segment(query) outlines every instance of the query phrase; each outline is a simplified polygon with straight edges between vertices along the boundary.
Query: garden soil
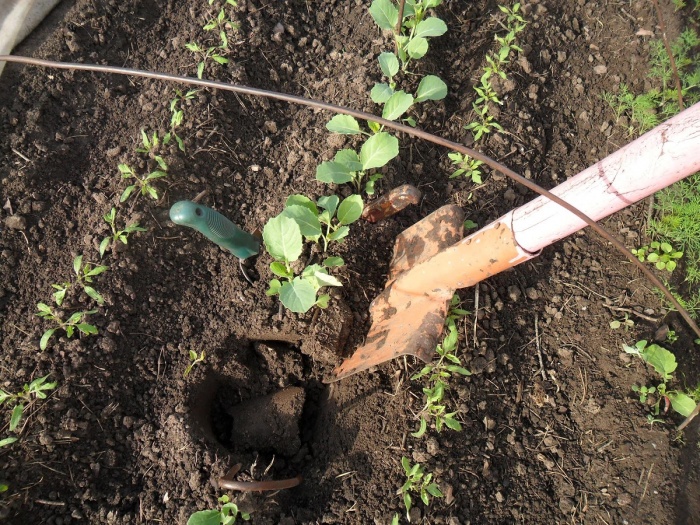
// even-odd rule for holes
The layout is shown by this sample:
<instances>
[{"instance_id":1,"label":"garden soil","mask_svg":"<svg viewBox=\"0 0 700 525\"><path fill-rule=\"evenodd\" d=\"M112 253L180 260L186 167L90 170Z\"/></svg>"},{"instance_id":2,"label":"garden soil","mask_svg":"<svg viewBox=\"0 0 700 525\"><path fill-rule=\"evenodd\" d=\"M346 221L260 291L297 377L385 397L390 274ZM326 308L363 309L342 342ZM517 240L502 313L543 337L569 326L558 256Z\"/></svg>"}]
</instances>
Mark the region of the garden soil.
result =
<instances>
[{"instance_id":1,"label":"garden soil","mask_svg":"<svg viewBox=\"0 0 700 525\"><path fill-rule=\"evenodd\" d=\"M176 84L120 76L8 65L0 82L0 276L0 389L14 391L41 375L58 384L46 399L29 403L17 433L9 433L10 407L2 407L2 437L18 435L19 441L0 450L0 477L10 488L0 496L0 524L184 524L194 511L217 507L217 479L241 462L239 481L304 478L298 487L277 492L228 493L255 523L390 523L396 512L406 521L399 489L404 482L403 455L432 473L444 496L425 506L414 496L413 524L699 524L698 424L677 436L678 415L662 415L654 425L630 387L652 382L653 372L621 348L667 325L680 336L670 347L678 358L677 387L697 385L700 363L690 330L665 308L641 274L605 242L587 229L544 250L540 257L478 285L458 292L469 315L460 322L459 356L473 375L451 380L445 404L458 412L463 431L429 429L423 438L412 437L423 402L422 382L409 379L423 364L404 357L328 386L332 368L361 343L369 327L368 304L383 288L396 235L445 203L459 204L468 219L483 225L535 196L496 172L485 173L483 186L452 178L446 150L402 136L400 156L383 169L378 195L407 182L422 190L423 201L380 223L356 222L347 240L331 249L347 261L328 309L300 315L281 310L277 298L266 296L270 257L264 254L251 263L252 285L244 279L236 259L196 233L169 222L168 206L206 191L200 203L216 208L250 232L281 211L288 194L350 194L350 187L329 187L315 180L315 167L342 147L358 146L353 137L333 136L325 128L329 113L259 98L203 89L183 105L185 154L172 144L158 147L169 166L167 177L157 181L158 200L140 196L118 203L125 186L116 165L126 162L141 174L154 167L153 160L138 152L141 130L166 132ZM624 83L638 94L649 88L646 67L650 40L661 36L650 1L536 0L522 4L528 27L517 37L523 52L512 56L507 79L496 86L504 105L493 109L503 129L476 146L547 188L553 187L631 140L624 117L620 121L600 96ZM368 91L381 79L376 57L393 44L371 21L367 0L289 1L240 0L229 12L239 30L229 30L228 65L206 64L205 78L286 92L377 113ZM201 30L220 2L79 0L60 4L41 29L14 52L58 60L116 65L194 76L198 62L184 44L215 45L217 35ZM474 90L503 18L495 2L446 0L435 12L447 22L448 34L432 40L429 54L414 67L417 74L438 74L450 88L445 101L424 103L412 111L421 128L469 145ZM57 333L42 352L38 341L51 324L35 315L37 302L52 303L52 284L71 281L74 256L99 264L98 245L110 231L102 216L117 205L119 224L137 221L146 229L101 259L110 268L93 283L106 299L101 307L73 285L61 311L98 310L88 317L100 334L69 339ZM613 215L604 224L631 248L645 243L646 202ZM691 16L663 7L671 38ZM184 376L189 351L205 352L205 359ZM631 330L610 330L609 321L628 317L636 323ZM300 387L292 401L274 402L285 387ZM399 80L412 91L418 81L409 75Z\"/></svg>"}]
</instances>

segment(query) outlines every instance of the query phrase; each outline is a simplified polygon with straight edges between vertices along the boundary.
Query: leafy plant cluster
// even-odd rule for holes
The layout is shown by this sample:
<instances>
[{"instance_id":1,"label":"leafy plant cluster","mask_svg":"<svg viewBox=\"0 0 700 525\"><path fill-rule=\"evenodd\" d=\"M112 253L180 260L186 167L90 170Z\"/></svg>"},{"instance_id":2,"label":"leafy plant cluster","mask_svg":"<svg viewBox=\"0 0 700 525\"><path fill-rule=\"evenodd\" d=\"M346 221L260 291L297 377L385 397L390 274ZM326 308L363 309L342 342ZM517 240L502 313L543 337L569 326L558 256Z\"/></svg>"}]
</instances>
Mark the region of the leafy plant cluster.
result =
<instances>
[{"instance_id":1,"label":"leafy plant cluster","mask_svg":"<svg viewBox=\"0 0 700 525\"><path fill-rule=\"evenodd\" d=\"M436 16L427 16L427 11L442 4L442 0L406 0L402 17L399 25L399 7L391 0L373 0L369 12L380 29L393 32L396 52L382 52L377 59L385 81L375 84L370 93L370 99L382 107L382 118L392 121L400 120L412 126L416 125L415 117L406 115L416 103L443 99L447 93L447 85L437 75L427 75L421 79L415 93L411 94L400 88L399 82L408 76L415 77L414 73L408 71L408 64L425 56L429 47L429 39L443 35L447 30L446 24ZM321 163L317 168L316 177L320 182L340 184L351 183L359 194L363 189L369 196L375 193L375 183L384 176L374 170L379 169L399 155L399 143L397 138L385 131L378 123L369 122L367 131L362 130L356 119L345 115L335 115L327 125L327 129L332 132L347 135L362 135L366 137L359 150L345 149L338 151L332 160Z\"/></svg>"},{"instance_id":2,"label":"leafy plant cluster","mask_svg":"<svg viewBox=\"0 0 700 525\"><path fill-rule=\"evenodd\" d=\"M26 409L36 400L47 398L46 392L55 389L58 383L54 382L47 382L49 375L46 376L38 378L23 386L22 390L14 394L5 391L0 388L0 405L13 406L10 417L9 424L9 431L12 432L16 431L22 419ZM17 441L17 437L12 436L0 440L0 448L11 444Z\"/></svg>"},{"instance_id":3,"label":"leafy plant cluster","mask_svg":"<svg viewBox=\"0 0 700 525\"><path fill-rule=\"evenodd\" d=\"M650 344L645 340L639 340L634 346L622 345L625 352L639 357L654 369L660 380L657 385L632 385L632 390L639 395L639 401L648 405L649 398L654 395L655 401L651 407L649 422L655 421L662 412L661 403L666 401L666 406L663 412L667 411L669 405L682 416L687 417L694 409L700 398L694 397L695 393L688 394L682 391L668 388L668 383L673 380L673 373L677 367L675 355L668 350L656 344Z\"/></svg>"},{"instance_id":4,"label":"leafy plant cluster","mask_svg":"<svg viewBox=\"0 0 700 525\"><path fill-rule=\"evenodd\" d=\"M426 473L423 467L420 463L411 464L410 460L402 456L401 463L406 476L406 481L398 491L397 494L402 495L407 517L410 523L410 510L413 504L413 500L412 493L419 496L425 506L429 506L433 497L441 498L443 495L438 486L433 480L433 473ZM392 522L398 523L398 519L396 516Z\"/></svg>"},{"instance_id":5,"label":"leafy plant cluster","mask_svg":"<svg viewBox=\"0 0 700 525\"><path fill-rule=\"evenodd\" d=\"M292 195L286 201L284 210L277 216L270 219L263 228L263 238L267 251L274 259L269 268L277 278L271 280L267 295L272 296L278 295L282 304L292 312L304 313L314 306L326 308L330 299L330 294L317 295L324 287L339 287L343 284L328 271L344 265L343 258L335 256L325 257L326 252L330 243L343 241L349 235L349 226L360 218L363 208L361 195L353 194L341 201L337 195L323 196L315 202L303 195ZM320 263L308 264L300 270L295 271L294 264L301 257L305 242L322 246L323 259Z\"/></svg>"},{"instance_id":6,"label":"leafy plant cluster","mask_svg":"<svg viewBox=\"0 0 700 525\"><path fill-rule=\"evenodd\" d=\"M229 52L229 43L228 32L234 30L238 30L238 25L232 22L227 11L227 7L231 6L236 7L238 3L234 0L226 0L218 12L209 19L202 28L206 33L216 33L216 40L211 41L207 44L202 44L195 42L190 42L185 45L186 49L192 52L197 58L197 78L201 79L208 63L213 62L223 66L230 61L225 57ZM214 0L210 0L208 5L213 5Z\"/></svg>"},{"instance_id":7,"label":"leafy plant cluster","mask_svg":"<svg viewBox=\"0 0 700 525\"><path fill-rule=\"evenodd\" d=\"M655 265L657 269L672 272L677 266L676 260L683 256L683 252L675 250L671 243L654 241L649 244L638 249L633 249L632 252L642 262L646 261Z\"/></svg>"},{"instance_id":8,"label":"leafy plant cluster","mask_svg":"<svg viewBox=\"0 0 700 525\"><path fill-rule=\"evenodd\" d=\"M502 126L496 121L491 109L493 105L503 105L492 83L492 79L499 77L503 80L507 79L505 68L510 62L510 58L513 51L522 52L521 48L515 44L518 34L524 30L527 24L521 14L521 6L519 2L514 4L512 8L502 5L498 6L505 19L498 22L506 34L500 35L496 33L495 38L498 45L497 51L490 52L486 57L487 66L483 67L483 72L479 80L479 84L472 87L477 95L475 101L471 104L477 119L465 126L472 134L475 143L494 130L503 131ZM482 162L465 155L455 152L447 154L451 162L457 169L451 174L450 179L462 176L477 184L481 184L483 174L481 170Z\"/></svg>"},{"instance_id":9,"label":"leafy plant cluster","mask_svg":"<svg viewBox=\"0 0 700 525\"><path fill-rule=\"evenodd\" d=\"M425 366L420 372L412 376L412 380L427 378L427 386L423 388L426 401L420 415L420 422L418 430L411 434L415 437L423 437L428 427L428 421L433 420L436 432L441 432L444 426L456 431L462 431L461 423L455 418L457 411L448 412L444 401L445 393L448 388L448 382L454 373L464 376L471 375L470 371L461 366L461 361L456 355L458 347L459 334L455 321L469 313L460 308L459 297L455 294L452 299L445 325L447 333L442 342L436 349L438 360Z\"/></svg>"}]
</instances>

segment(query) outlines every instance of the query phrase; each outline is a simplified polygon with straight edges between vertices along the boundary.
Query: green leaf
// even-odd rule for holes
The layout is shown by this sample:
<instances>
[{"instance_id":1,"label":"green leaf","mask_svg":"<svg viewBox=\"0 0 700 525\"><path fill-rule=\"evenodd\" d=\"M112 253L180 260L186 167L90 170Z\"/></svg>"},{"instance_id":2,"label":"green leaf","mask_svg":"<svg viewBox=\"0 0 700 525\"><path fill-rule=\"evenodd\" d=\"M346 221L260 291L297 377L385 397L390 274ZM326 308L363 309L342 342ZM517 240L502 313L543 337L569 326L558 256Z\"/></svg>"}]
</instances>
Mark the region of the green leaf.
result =
<instances>
[{"instance_id":1,"label":"green leaf","mask_svg":"<svg viewBox=\"0 0 700 525\"><path fill-rule=\"evenodd\" d=\"M428 51L428 43L427 39L420 37L411 39L406 47L406 51L411 58L415 59L419 59L423 57Z\"/></svg>"},{"instance_id":2,"label":"green leaf","mask_svg":"<svg viewBox=\"0 0 700 525\"><path fill-rule=\"evenodd\" d=\"M100 305L104 305L104 300L103 296L92 287L88 286L85 286L84 289L85 293L94 300Z\"/></svg>"},{"instance_id":3,"label":"green leaf","mask_svg":"<svg viewBox=\"0 0 700 525\"><path fill-rule=\"evenodd\" d=\"M271 296L278 295L282 285L280 281L277 279L272 279L270 282L268 290L265 292L267 296Z\"/></svg>"},{"instance_id":4,"label":"green leaf","mask_svg":"<svg viewBox=\"0 0 700 525\"><path fill-rule=\"evenodd\" d=\"M75 326L84 334L87 335L93 335L98 334L98 330L96 326L86 323L80 323Z\"/></svg>"},{"instance_id":5,"label":"green leaf","mask_svg":"<svg viewBox=\"0 0 700 525\"><path fill-rule=\"evenodd\" d=\"M319 296L315 304L320 308L324 309L327 308L330 300L330 295L328 294L321 294L323 295Z\"/></svg>"},{"instance_id":6,"label":"green leaf","mask_svg":"<svg viewBox=\"0 0 700 525\"><path fill-rule=\"evenodd\" d=\"M301 254L303 242L300 228L295 220L286 216L280 215L269 220L266 224L263 230L263 239L267 249L273 258L287 262L291 262L296 261Z\"/></svg>"},{"instance_id":7,"label":"green leaf","mask_svg":"<svg viewBox=\"0 0 700 525\"><path fill-rule=\"evenodd\" d=\"M316 214L307 207L299 205L293 205L285 208L281 216L289 217L296 221L300 229L302 235L307 239L316 240L321 236L322 232L320 223Z\"/></svg>"},{"instance_id":8,"label":"green leaf","mask_svg":"<svg viewBox=\"0 0 700 525\"><path fill-rule=\"evenodd\" d=\"M48 342L53 335L55 333L56 329L48 329L42 336L40 342L40 348L42 351L46 349Z\"/></svg>"},{"instance_id":9,"label":"green leaf","mask_svg":"<svg viewBox=\"0 0 700 525\"><path fill-rule=\"evenodd\" d=\"M187 525L220 525L220 512L217 510L205 510L193 513L187 521Z\"/></svg>"},{"instance_id":10,"label":"green leaf","mask_svg":"<svg viewBox=\"0 0 700 525\"><path fill-rule=\"evenodd\" d=\"M219 55L212 55L212 59L216 62L221 65L227 64L229 60L226 58Z\"/></svg>"},{"instance_id":11,"label":"green leaf","mask_svg":"<svg viewBox=\"0 0 700 525\"><path fill-rule=\"evenodd\" d=\"M470 376L471 372L467 369L456 365L448 365L444 368L450 372L453 373L457 373L464 376Z\"/></svg>"},{"instance_id":12,"label":"green leaf","mask_svg":"<svg viewBox=\"0 0 700 525\"><path fill-rule=\"evenodd\" d=\"M314 278L318 281L319 285L322 286L342 287L342 283L337 278L322 271L314 273Z\"/></svg>"},{"instance_id":13,"label":"green leaf","mask_svg":"<svg viewBox=\"0 0 700 525\"><path fill-rule=\"evenodd\" d=\"M322 264L326 267L339 267L345 265L344 261L341 257L337 256L331 256L324 260Z\"/></svg>"},{"instance_id":14,"label":"green leaf","mask_svg":"<svg viewBox=\"0 0 700 525\"><path fill-rule=\"evenodd\" d=\"M205 65L206 64L202 61L203 62L199 62L197 68L197 77L198 79L202 79L203 74Z\"/></svg>"},{"instance_id":15,"label":"green leaf","mask_svg":"<svg viewBox=\"0 0 700 525\"><path fill-rule=\"evenodd\" d=\"M384 83L376 83L372 89L370 93L370 97L372 101L378 104L382 104L386 102L391 96L394 92L392 88L388 85Z\"/></svg>"},{"instance_id":16,"label":"green leaf","mask_svg":"<svg viewBox=\"0 0 700 525\"><path fill-rule=\"evenodd\" d=\"M307 208L316 215L319 213L316 204L312 200L305 196L300 194L295 194L289 196L286 201L285 207L293 206L294 205L303 206Z\"/></svg>"},{"instance_id":17,"label":"green leaf","mask_svg":"<svg viewBox=\"0 0 700 525\"><path fill-rule=\"evenodd\" d=\"M415 28L414 37L435 37L443 35L447 30L447 26L444 21L436 17L431 17L421 21Z\"/></svg>"},{"instance_id":18,"label":"green leaf","mask_svg":"<svg viewBox=\"0 0 700 525\"><path fill-rule=\"evenodd\" d=\"M333 160L346 166L349 171L353 172L362 171L362 165L358 154L354 150L350 149L344 149L337 152Z\"/></svg>"},{"instance_id":19,"label":"green leaf","mask_svg":"<svg viewBox=\"0 0 700 525\"><path fill-rule=\"evenodd\" d=\"M122 203L126 201L133 192L136 186L134 185L130 185L125 189L120 198L120 202Z\"/></svg>"},{"instance_id":20,"label":"green leaf","mask_svg":"<svg viewBox=\"0 0 700 525\"><path fill-rule=\"evenodd\" d=\"M361 132L359 125L356 119L352 116L339 114L334 116L326 125L326 128L331 132L348 135L360 134Z\"/></svg>"},{"instance_id":21,"label":"green leaf","mask_svg":"<svg viewBox=\"0 0 700 525\"><path fill-rule=\"evenodd\" d=\"M0 441L0 448L4 447L13 443L17 441L19 439L15 437L9 437L1 440ZM4 488L4 490L0 490L0 492L5 492L7 489L7 485L2 484L4 485L0 485L0 488Z\"/></svg>"},{"instance_id":22,"label":"green leaf","mask_svg":"<svg viewBox=\"0 0 700 525\"><path fill-rule=\"evenodd\" d=\"M352 172L346 165L333 161L328 161L320 164L317 168L316 175L316 179L323 182L340 184L349 182L353 179Z\"/></svg>"},{"instance_id":23,"label":"green leaf","mask_svg":"<svg viewBox=\"0 0 700 525\"><path fill-rule=\"evenodd\" d=\"M110 243L111 239L110 237L105 237L101 242L99 248L100 257L102 257L104 254Z\"/></svg>"},{"instance_id":24,"label":"green leaf","mask_svg":"<svg viewBox=\"0 0 700 525\"><path fill-rule=\"evenodd\" d=\"M433 483L432 483L426 487L427 492L431 495L435 497L443 497L443 495L439 488L437 484Z\"/></svg>"},{"instance_id":25,"label":"green leaf","mask_svg":"<svg viewBox=\"0 0 700 525\"><path fill-rule=\"evenodd\" d=\"M444 420L445 425L449 428L456 431L461 431L462 429L461 423L453 418L453 414L446 414Z\"/></svg>"},{"instance_id":26,"label":"green leaf","mask_svg":"<svg viewBox=\"0 0 700 525\"><path fill-rule=\"evenodd\" d=\"M353 194L343 200L338 209L337 217L341 225L348 225L358 220L362 214L364 205L361 196L356 194Z\"/></svg>"},{"instance_id":27,"label":"green leaf","mask_svg":"<svg viewBox=\"0 0 700 525\"><path fill-rule=\"evenodd\" d=\"M345 238L349 234L349 230L348 226L341 226L335 231L331 233L328 237L328 241L339 241Z\"/></svg>"},{"instance_id":28,"label":"green leaf","mask_svg":"<svg viewBox=\"0 0 700 525\"><path fill-rule=\"evenodd\" d=\"M664 380L669 380L672 378L672 374L677 367L676 359L674 354L666 349L655 344L652 344L641 352L643 359L649 363Z\"/></svg>"},{"instance_id":29,"label":"green leaf","mask_svg":"<svg viewBox=\"0 0 700 525\"><path fill-rule=\"evenodd\" d=\"M422 79L416 92L415 102L422 102L426 100L440 100L446 97L447 91L447 84L438 77L434 75L428 75Z\"/></svg>"},{"instance_id":30,"label":"green leaf","mask_svg":"<svg viewBox=\"0 0 700 525\"><path fill-rule=\"evenodd\" d=\"M684 417L688 417L694 410L696 406L695 401L689 396L684 393L679 392L674 394L669 393L669 397L671 401L673 409L677 412Z\"/></svg>"},{"instance_id":31,"label":"green leaf","mask_svg":"<svg viewBox=\"0 0 700 525\"><path fill-rule=\"evenodd\" d=\"M401 462L401 464L404 469L406 475L410 474L411 469L410 462L408 458L406 457L402 457Z\"/></svg>"},{"instance_id":32,"label":"green leaf","mask_svg":"<svg viewBox=\"0 0 700 525\"><path fill-rule=\"evenodd\" d=\"M39 302L38 304L37 302L37 308L40 312L52 315L52 311L50 307L44 303L43 302Z\"/></svg>"},{"instance_id":33,"label":"green leaf","mask_svg":"<svg viewBox=\"0 0 700 525\"><path fill-rule=\"evenodd\" d=\"M286 282L281 286L280 293L280 299L283 305L291 311L297 313L303 313L309 310L316 303L316 291L313 285L307 280L297 276L292 282Z\"/></svg>"},{"instance_id":34,"label":"green leaf","mask_svg":"<svg viewBox=\"0 0 700 525\"><path fill-rule=\"evenodd\" d=\"M427 422L425 418L421 416L419 429L415 432L410 434L414 437L418 438L422 437L425 433L427 429Z\"/></svg>"},{"instance_id":35,"label":"green leaf","mask_svg":"<svg viewBox=\"0 0 700 525\"><path fill-rule=\"evenodd\" d=\"M24 406L23 404L19 404L14 407L11 416L9 426L9 431L15 431L21 420L23 414Z\"/></svg>"},{"instance_id":36,"label":"green leaf","mask_svg":"<svg viewBox=\"0 0 700 525\"><path fill-rule=\"evenodd\" d=\"M379 27L386 30L394 30L398 20L398 10L391 0L374 0L371 5L369 10L372 17Z\"/></svg>"},{"instance_id":37,"label":"green leaf","mask_svg":"<svg viewBox=\"0 0 700 525\"><path fill-rule=\"evenodd\" d=\"M77 255L73 261L73 269L76 275L80 276L80 269L82 265L83 255L79 255L78 257Z\"/></svg>"},{"instance_id":38,"label":"green leaf","mask_svg":"<svg viewBox=\"0 0 700 525\"><path fill-rule=\"evenodd\" d=\"M408 515L409 512L411 508L412 503L412 499L409 493L408 492L404 492L403 496L404 502L405 507Z\"/></svg>"},{"instance_id":39,"label":"green leaf","mask_svg":"<svg viewBox=\"0 0 700 525\"><path fill-rule=\"evenodd\" d=\"M362 163L363 170L381 167L397 156L399 152L399 144L397 138L385 132L380 132L368 138L362 146L360 152L360 159Z\"/></svg>"},{"instance_id":40,"label":"green leaf","mask_svg":"<svg viewBox=\"0 0 700 525\"><path fill-rule=\"evenodd\" d=\"M367 122L368 126L373 133L377 133L380 131L381 127L382 126L378 123L373 121L369 121Z\"/></svg>"},{"instance_id":41,"label":"green leaf","mask_svg":"<svg viewBox=\"0 0 700 525\"><path fill-rule=\"evenodd\" d=\"M402 91L398 91L391 96L386 102L383 109L382 117L388 120L395 120L402 116L413 104L413 96Z\"/></svg>"},{"instance_id":42,"label":"green leaf","mask_svg":"<svg viewBox=\"0 0 700 525\"><path fill-rule=\"evenodd\" d=\"M294 273L288 271L286 265L282 262L274 262L270 264L270 269L274 275L285 278L292 278Z\"/></svg>"},{"instance_id":43,"label":"green leaf","mask_svg":"<svg viewBox=\"0 0 700 525\"><path fill-rule=\"evenodd\" d=\"M399 70L399 63L398 59L394 53L388 52L384 52L380 54L378 59L382 73L386 76L390 78L397 74Z\"/></svg>"},{"instance_id":44,"label":"green leaf","mask_svg":"<svg viewBox=\"0 0 700 525\"><path fill-rule=\"evenodd\" d=\"M335 215L339 202L339 197L335 195L331 195L329 196L324 196L319 198L317 202L318 206L328 211L331 218Z\"/></svg>"}]
</instances>

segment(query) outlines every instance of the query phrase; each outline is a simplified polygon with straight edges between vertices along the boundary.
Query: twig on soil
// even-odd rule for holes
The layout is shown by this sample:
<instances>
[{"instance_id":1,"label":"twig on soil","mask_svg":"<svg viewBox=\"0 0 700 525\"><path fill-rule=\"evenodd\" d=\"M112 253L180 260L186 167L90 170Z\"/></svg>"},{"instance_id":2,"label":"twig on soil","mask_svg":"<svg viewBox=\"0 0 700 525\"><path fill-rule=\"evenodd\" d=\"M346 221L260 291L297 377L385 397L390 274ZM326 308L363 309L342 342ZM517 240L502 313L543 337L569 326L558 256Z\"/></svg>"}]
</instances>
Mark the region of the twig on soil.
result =
<instances>
[{"instance_id":1,"label":"twig on soil","mask_svg":"<svg viewBox=\"0 0 700 525\"><path fill-rule=\"evenodd\" d=\"M65 506L65 502L59 501L55 501L40 499L36 499L35 503L43 505L60 507L64 507Z\"/></svg>"},{"instance_id":2,"label":"twig on soil","mask_svg":"<svg viewBox=\"0 0 700 525\"><path fill-rule=\"evenodd\" d=\"M667 38L664 19L659 5L658 0L652 0L656 11L659 24L662 34L662 39L667 53L669 57L671 67L676 87L679 106L679 110L681 111L685 109L683 100L681 83L674 56Z\"/></svg>"},{"instance_id":3,"label":"twig on soil","mask_svg":"<svg viewBox=\"0 0 700 525\"><path fill-rule=\"evenodd\" d=\"M11 147L11 151L27 162L29 163L33 162L30 159L15 149Z\"/></svg>"},{"instance_id":4,"label":"twig on soil","mask_svg":"<svg viewBox=\"0 0 700 525\"><path fill-rule=\"evenodd\" d=\"M635 316L653 323L657 323L661 320L656 318L642 314L632 309L612 306L607 304L603 304L604 307L614 311L624 312L625 313L629 313Z\"/></svg>"},{"instance_id":5,"label":"twig on soil","mask_svg":"<svg viewBox=\"0 0 700 525\"><path fill-rule=\"evenodd\" d=\"M546 381L546 377L541 348L539 335L538 324L538 315L536 315L534 324L535 328L535 339L538 356L540 367L540 371L543 381Z\"/></svg>"},{"instance_id":6,"label":"twig on soil","mask_svg":"<svg viewBox=\"0 0 700 525\"><path fill-rule=\"evenodd\" d=\"M638 505L642 505L641 504L645 496L647 491L650 478L651 475L654 467L654 463L652 463L647 474L645 484L642 495L640 498Z\"/></svg>"},{"instance_id":7,"label":"twig on soil","mask_svg":"<svg viewBox=\"0 0 700 525\"><path fill-rule=\"evenodd\" d=\"M388 120L369 113L337 105L297 96L257 88L162 73L112 66L82 63L59 62L14 55L0 55L0 62L20 63L52 68L108 73L188 84L255 96L260 96L351 116L366 121L371 121L380 125L458 152L481 161L495 170L499 171L527 188L557 204L573 214L611 244L641 271L643 275L661 291L695 333L700 337L700 329L690 315L658 277L653 274L627 247L605 228L571 204L486 155L464 145L403 124Z\"/></svg>"}]
</instances>

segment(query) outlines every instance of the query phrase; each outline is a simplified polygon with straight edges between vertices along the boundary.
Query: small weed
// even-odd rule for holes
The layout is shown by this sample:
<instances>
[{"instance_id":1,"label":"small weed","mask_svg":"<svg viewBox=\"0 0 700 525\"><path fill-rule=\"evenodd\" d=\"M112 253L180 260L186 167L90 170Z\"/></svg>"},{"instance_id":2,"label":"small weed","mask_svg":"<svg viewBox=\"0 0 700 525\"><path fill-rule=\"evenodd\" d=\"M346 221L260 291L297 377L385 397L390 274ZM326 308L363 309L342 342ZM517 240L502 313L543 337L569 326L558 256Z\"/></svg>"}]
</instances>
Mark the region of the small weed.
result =
<instances>
[{"instance_id":1,"label":"small weed","mask_svg":"<svg viewBox=\"0 0 700 525\"><path fill-rule=\"evenodd\" d=\"M93 335L98 333L97 328L93 325L84 322L84 318L89 315L96 313L98 310L81 311L73 313L65 322L62 317L62 312L57 312L53 310L46 303L38 302L37 307L38 311L36 315L45 319L52 321L57 326L44 332L40 341L40 348L42 351L46 349L48 342L57 330L64 330L68 338L72 338L76 330L86 335Z\"/></svg>"},{"instance_id":2,"label":"small weed","mask_svg":"<svg viewBox=\"0 0 700 525\"><path fill-rule=\"evenodd\" d=\"M461 176L463 176L476 184L482 184L482 172L480 168L483 164L483 162L457 152L448 153L448 157L454 166L459 168L451 174L450 178L455 178Z\"/></svg>"},{"instance_id":3,"label":"small weed","mask_svg":"<svg viewBox=\"0 0 700 525\"><path fill-rule=\"evenodd\" d=\"M674 343L678 340L678 336L674 330L669 330L666 335L666 342L667 340L670 344Z\"/></svg>"},{"instance_id":4,"label":"small weed","mask_svg":"<svg viewBox=\"0 0 700 525\"><path fill-rule=\"evenodd\" d=\"M177 134L176 129L181 126L184 119L183 101L189 101L193 100L198 90L190 90L186 92L175 89L175 96L170 102L171 119L170 122L170 131L165 136L163 140L165 144L169 143L171 136L174 138L178 145L179 149L183 152L185 152L184 142L181 137Z\"/></svg>"},{"instance_id":5,"label":"small weed","mask_svg":"<svg viewBox=\"0 0 700 525\"><path fill-rule=\"evenodd\" d=\"M629 314L625 314L623 319L617 319L610 321L609 325L611 329L616 330L624 326L625 331L626 331L635 326L635 322L629 318Z\"/></svg>"},{"instance_id":6,"label":"small weed","mask_svg":"<svg viewBox=\"0 0 700 525\"><path fill-rule=\"evenodd\" d=\"M109 213L105 214L103 218L110 227L112 233L101 241L99 248L100 257L103 257L110 244L113 244L119 241L125 245L127 244L129 235L136 232L143 232L148 231L144 228L140 227L138 222L132 224L127 226L122 230L117 229L116 224L116 219L117 211L113 206ZM115 251L113 247L113 252Z\"/></svg>"},{"instance_id":7,"label":"small weed","mask_svg":"<svg viewBox=\"0 0 700 525\"><path fill-rule=\"evenodd\" d=\"M461 361L456 355L459 336L455 321L469 313L459 307L459 297L454 295L451 302L451 306L446 321L446 328L448 333L437 347L438 360L425 366L420 372L412 376L412 381L428 376L428 386L422 389L426 397L426 402L420 414L420 425L418 430L411 435L415 437L420 437L424 435L427 429L429 419L434 419L435 428L437 432L441 432L443 425L458 432L462 430L461 424L454 418L458 411L448 412L443 402L445 392L448 387L447 382L453 373L465 376L472 375L469 371L461 366Z\"/></svg>"},{"instance_id":8,"label":"small weed","mask_svg":"<svg viewBox=\"0 0 700 525\"><path fill-rule=\"evenodd\" d=\"M676 260L683 256L683 252L675 250L671 244L666 242L661 242L653 241L650 245L641 247L638 249L633 249L632 252L642 262L648 261L655 264L656 268L660 270L666 270L671 273L677 266Z\"/></svg>"},{"instance_id":9,"label":"small weed","mask_svg":"<svg viewBox=\"0 0 700 525\"><path fill-rule=\"evenodd\" d=\"M639 401L644 404L646 403L649 395L656 393L656 387L652 386L648 387L646 386L642 386L632 385L631 390L639 394Z\"/></svg>"},{"instance_id":10,"label":"small weed","mask_svg":"<svg viewBox=\"0 0 700 525\"><path fill-rule=\"evenodd\" d=\"M221 49L228 50L228 41L227 30L237 29L240 27L230 20L227 16L225 8L221 8L217 16L209 20L202 28L206 31L218 31L221 43L219 47Z\"/></svg>"},{"instance_id":11,"label":"small weed","mask_svg":"<svg viewBox=\"0 0 700 525\"><path fill-rule=\"evenodd\" d=\"M206 355L204 350L201 351L199 356L195 350L190 350L188 354L189 360L190 362L183 373L183 377L187 377L191 372L194 367L198 364L204 362Z\"/></svg>"},{"instance_id":12,"label":"small weed","mask_svg":"<svg viewBox=\"0 0 700 525\"><path fill-rule=\"evenodd\" d=\"M219 46L203 47L194 42L192 42L185 45L188 50L194 53L199 59L197 67L197 78L202 79L203 73L207 64L210 60L215 62L220 65L225 65L230 61L222 54L228 50Z\"/></svg>"},{"instance_id":13,"label":"small weed","mask_svg":"<svg viewBox=\"0 0 700 525\"><path fill-rule=\"evenodd\" d=\"M425 473L423 467L418 463L411 465L410 460L402 456L401 463L406 476L406 481L397 493L403 496L403 499L406 510L406 515L410 522L409 514L413 501L411 493L417 494L425 505L429 507L432 497L444 497L437 484L432 481L433 477L432 473Z\"/></svg>"},{"instance_id":14,"label":"small weed","mask_svg":"<svg viewBox=\"0 0 700 525\"><path fill-rule=\"evenodd\" d=\"M119 164L118 168L122 178L129 180L133 179L136 181L127 187L122 194L120 198L120 202L125 202L137 188L140 190L141 195L145 196L147 195L156 201L159 197L156 188L152 185L153 181L167 176L167 165L162 158L158 157L155 159L160 168L151 172L144 176L139 176L131 167L126 164Z\"/></svg>"},{"instance_id":15,"label":"small weed","mask_svg":"<svg viewBox=\"0 0 700 525\"><path fill-rule=\"evenodd\" d=\"M199 511L192 514L188 520L186 525L230 525L236 522L239 515L244 521L248 521L250 518L249 514L240 511L237 505L231 501L227 495L223 495L217 499L222 506L218 509Z\"/></svg>"},{"instance_id":16,"label":"small weed","mask_svg":"<svg viewBox=\"0 0 700 525\"><path fill-rule=\"evenodd\" d=\"M101 274L109 268L103 265L95 265L89 262L83 263L83 254L75 257L73 264L73 269L76 276L77 284L82 287L86 294L100 305L104 305L104 299L100 293L92 286L93 282L93 278Z\"/></svg>"},{"instance_id":17,"label":"small weed","mask_svg":"<svg viewBox=\"0 0 700 525\"><path fill-rule=\"evenodd\" d=\"M7 402L8 405L14 405L11 415L9 425L9 430L13 432L16 430L23 416L25 409L33 400L40 399L45 399L47 396L46 392L56 388L57 383L50 383L46 382L49 376L49 375L33 380L30 384L25 384L20 392L12 394L0 389L0 404ZM16 438L6 438L0 443L0 447L10 444L16 440Z\"/></svg>"}]
</instances>

